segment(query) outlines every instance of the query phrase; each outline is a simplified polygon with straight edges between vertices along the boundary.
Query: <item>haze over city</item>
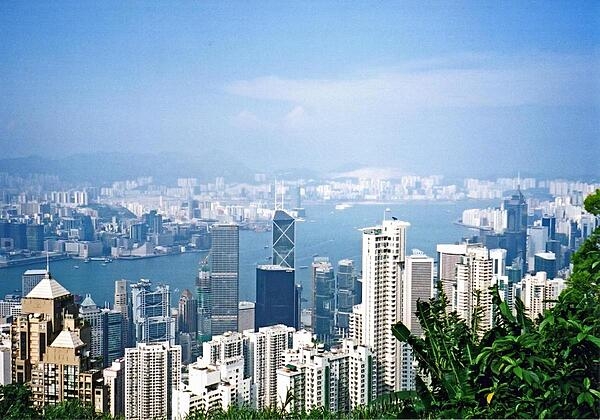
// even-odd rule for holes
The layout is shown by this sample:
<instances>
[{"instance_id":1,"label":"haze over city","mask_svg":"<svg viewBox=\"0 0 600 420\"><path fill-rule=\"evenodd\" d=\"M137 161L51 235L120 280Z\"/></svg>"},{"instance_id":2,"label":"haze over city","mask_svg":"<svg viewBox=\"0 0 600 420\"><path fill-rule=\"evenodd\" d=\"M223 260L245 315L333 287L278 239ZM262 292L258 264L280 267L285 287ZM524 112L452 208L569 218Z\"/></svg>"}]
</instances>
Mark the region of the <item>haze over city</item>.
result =
<instances>
[{"instance_id":1,"label":"haze over city","mask_svg":"<svg viewBox=\"0 0 600 420\"><path fill-rule=\"evenodd\" d=\"M0 141L3 159L37 155L47 159L65 158L74 153L171 153L210 161L210 155L230 157L254 171L272 171L293 167L327 172L354 169L364 166L393 168L401 173L474 176L515 175L517 171L560 176L596 176L600 122L599 7L598 2L436 2L427 4L406 2L331 2L257 3L253 2L85 3L3 2L0 6Z\"/></svg>"}]
</instances>

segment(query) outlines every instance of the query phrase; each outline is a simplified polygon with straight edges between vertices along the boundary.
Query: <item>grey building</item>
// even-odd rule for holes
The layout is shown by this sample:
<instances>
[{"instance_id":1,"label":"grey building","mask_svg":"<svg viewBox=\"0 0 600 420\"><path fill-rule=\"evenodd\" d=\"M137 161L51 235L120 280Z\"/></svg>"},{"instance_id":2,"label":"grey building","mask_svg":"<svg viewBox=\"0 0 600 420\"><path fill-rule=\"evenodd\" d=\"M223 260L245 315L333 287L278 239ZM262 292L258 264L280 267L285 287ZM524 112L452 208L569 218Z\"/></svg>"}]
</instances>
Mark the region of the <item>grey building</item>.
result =
<instances>
[{"instance_id":1,"label":"grey building","mask_svg":"<svg viewBox=\"0 0 600 420\"><path fill-rule=\"evenodd\" d=\"M234 224L214 224L211 229L212 243L209 256L210 262L211 332L212 336L221 335L228 331L238 331L239 279L239 226Z\"/></svg>"}]
</instances>

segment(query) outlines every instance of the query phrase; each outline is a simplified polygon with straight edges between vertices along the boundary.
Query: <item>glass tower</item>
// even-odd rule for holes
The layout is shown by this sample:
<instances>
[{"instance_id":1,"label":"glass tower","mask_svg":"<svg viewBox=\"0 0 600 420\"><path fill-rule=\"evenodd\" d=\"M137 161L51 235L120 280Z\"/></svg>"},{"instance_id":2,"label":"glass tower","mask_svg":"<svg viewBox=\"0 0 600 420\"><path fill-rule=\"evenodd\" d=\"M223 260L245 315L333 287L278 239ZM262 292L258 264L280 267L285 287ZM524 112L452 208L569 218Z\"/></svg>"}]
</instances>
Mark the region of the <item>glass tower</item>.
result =
<instances>
[{"instance_id":1,"label":"glass tower","mask_svg":"<svg viewBox=\"0 0 600 420\"><path fill-rule=\"evenodd\" d=\"M284 210L280 209L275 211L273 219L273 264L288 268L294 268L295 248L295 219Z\"/></svg>"},{"instance_id":2,"label":"glass tower","mask_svg":"<svg viewBox=\"0 0 600 420\"><path fill-rule=\"evenodd\" d=\"M273 265L259 265L256 270L256 295L255 318L255 329L281 324L298 329L297 318L297 300L296 287L294 281L294 269Z\"/></svg>"}]
</instances>

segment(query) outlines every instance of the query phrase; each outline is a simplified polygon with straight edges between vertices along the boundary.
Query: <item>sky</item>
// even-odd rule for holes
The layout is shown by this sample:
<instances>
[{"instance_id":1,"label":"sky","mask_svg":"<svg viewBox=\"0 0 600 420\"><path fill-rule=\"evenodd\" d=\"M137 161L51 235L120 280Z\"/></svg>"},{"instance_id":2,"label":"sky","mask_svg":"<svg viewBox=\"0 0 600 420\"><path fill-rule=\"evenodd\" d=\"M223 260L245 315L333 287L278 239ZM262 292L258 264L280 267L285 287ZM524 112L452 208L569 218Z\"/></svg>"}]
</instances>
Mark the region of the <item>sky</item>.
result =
<instances>
[{"instance_id":1,"label":"sky","mask_svg":"<svg viewBox=\"0 0 600 420\"><path fill-rule=\"evenodd\" d=\"M223 150L258 171L305 168L328 172L362 165L394 168L405 173L470 175L532 173L600 175L600 1L486 1L453 1L416 2L400 1L336 2L321 1L119 2L0 2L0 158L21 157L34 154L55 158L83 152L163 153L169 151L210 159L210 150Z\"/></svg>"}]
</instances>

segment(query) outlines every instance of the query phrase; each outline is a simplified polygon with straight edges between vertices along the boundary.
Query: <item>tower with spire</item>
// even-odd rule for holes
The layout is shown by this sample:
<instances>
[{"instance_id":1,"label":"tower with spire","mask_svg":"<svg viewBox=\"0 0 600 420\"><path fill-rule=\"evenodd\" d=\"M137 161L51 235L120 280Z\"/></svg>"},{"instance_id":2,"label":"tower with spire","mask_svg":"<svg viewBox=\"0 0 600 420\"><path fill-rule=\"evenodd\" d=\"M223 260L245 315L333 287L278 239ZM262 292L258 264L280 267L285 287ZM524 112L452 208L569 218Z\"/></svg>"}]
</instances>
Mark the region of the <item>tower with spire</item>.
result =
<instances>
[{"instance_id":1,"label":"tower with spire","mask_svg":"<svg viewBox=\"0 0 600 420\"><path fill-rule=\"evenodd\" d=\"M66 399L74 398L90 404L94 403L95 387L101 386L101 371L94 368L90 357L89 346L91 342L90 328L79 316L78 308L74 301L74 296L51 276L47 270L45 276L22 300L22 312L13 322L11 329L11 339L13 352L12 361L12 370L13 382L30 384L33 404L37 406L54 405Z\"/></svg>"}]
</instances>

